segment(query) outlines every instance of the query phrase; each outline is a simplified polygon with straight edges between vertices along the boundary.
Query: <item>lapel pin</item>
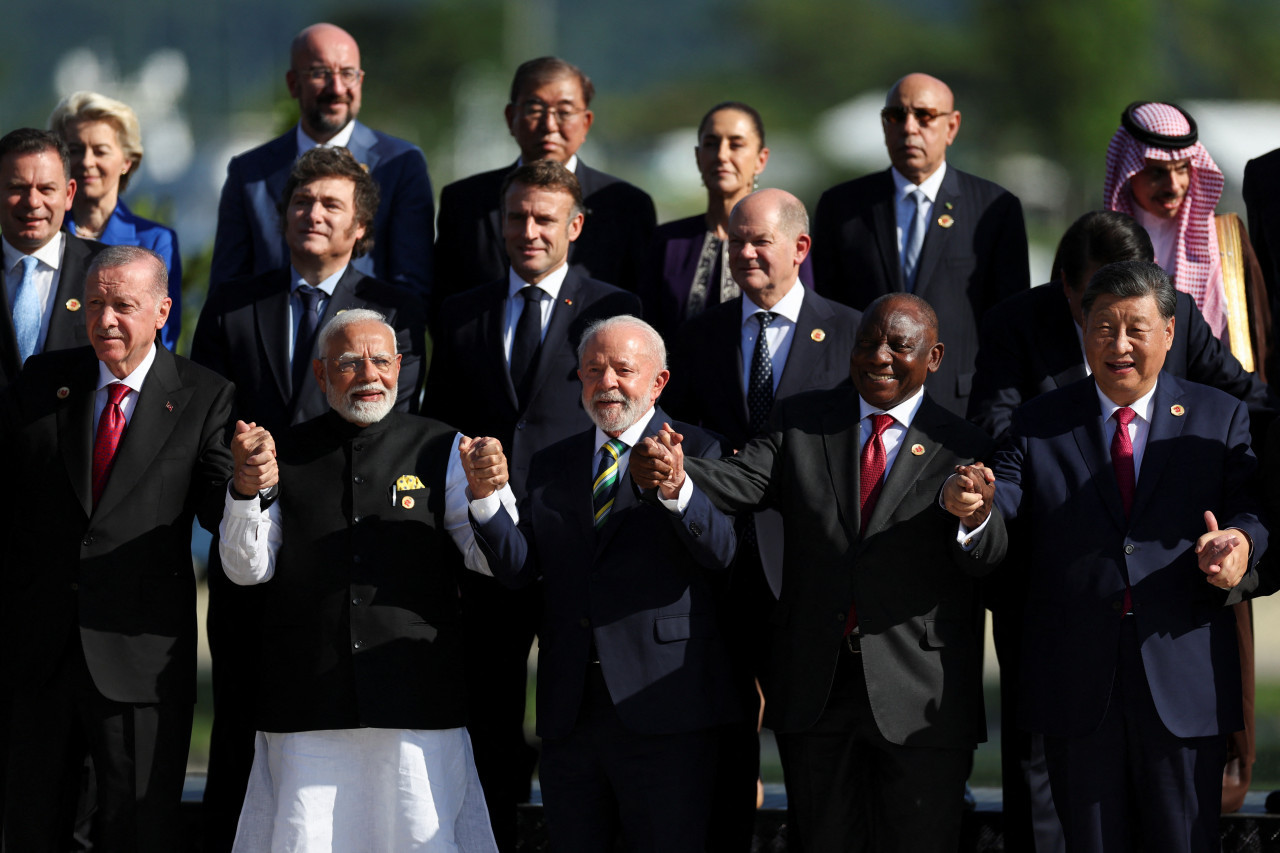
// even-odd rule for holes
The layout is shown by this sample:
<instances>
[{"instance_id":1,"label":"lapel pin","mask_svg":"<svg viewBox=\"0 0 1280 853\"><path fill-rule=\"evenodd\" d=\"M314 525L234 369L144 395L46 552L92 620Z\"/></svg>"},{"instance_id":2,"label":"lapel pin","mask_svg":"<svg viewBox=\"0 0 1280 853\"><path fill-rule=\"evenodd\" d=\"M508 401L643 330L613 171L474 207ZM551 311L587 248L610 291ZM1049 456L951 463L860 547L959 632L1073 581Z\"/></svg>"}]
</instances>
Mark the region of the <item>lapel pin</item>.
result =
<instances>
[{"instance_id":1,"label":"lapel pin","mask_svg":"<svg viewBox=\"0 0 1280 853\"><path fill-rule=\"evenodd\" d=\"M1171 414L1176 417L1180 417L1184 415L1186 411L1185 407L1180 404L1174 404L1170 409Z\"/></svg>"},{"instance_id":2,"label":"lapel pin","mask_svg":"<svg viewBox=\"0 0 1280 853\"><path fill-rule=\"evenodd\" d=\"M70 389L66 386L62 386L57 389L56 393L57 399L66 399L70 394Z\"/></svg>"},{"instance_id":3,"label":"lapel pin","mask_svg":"<svg viewBox=\"0 0 1280 853\"><path fill-rule=\"evenodd\" d=\"M165 405L166 409L170 412L174 412L174 404L170 401L166 401Z\"/></svg>"},{"instance_id":4,"label":"lapel pin","mask_svg":"<svg viewBox=\"0 0 1280 853\"><path fill-rule=\"evenodd\" d=\"M410 496L404 496L401 502L403 507L406 509L412 509L415 503L414 499Z\"/></svg>"},{"instance_id":5,"label":"lapel pin","mask_svg":"<svg viewBox=\"0 0 1280 853\"><path fill-rule=\"evenodd\" d=\"M826 334L824 330L820 328L812 330L810 337L815 342L822 342L825 340Z\"/></svg>"},{"instance_id":6,"label":"lapel pin","mask_svg":"<svg viewBox=\"0 0 1280 853\"><path fill-rule=\"evenodd\" d=\"M955 221L953 217L947 214L944 214L938 218L937 223L941 228L949 228L953 225Z\"/></svg>"},{"instance_id":7,"label":"lapel pin","mask_svg":"<svg viewBox=\"0 0 1280 853\"><path fill-rule=\"evenodd\" d=\"M573 303L572 299L568 298L564 298L563 303L568 306L572 306L574 304Z\"/></svg>"},{"instance_id":8,"label":"lapel pin","mask_svg":"<svg viewBox=\"0 0 1280 853\"><path fill-rule=\"evenodd\" d=\"M71 298L66 301L65 306L68 311L78 311L81 307L81 302L75 298Z\"/></svg>"},{"instance_id":9,"label":"lapel pin","mask_svg":"<svg viewBox=\"0 0 1280 853\"><path fill-rule=\"evenodd\" d=\"M925 454L925 447L921 444L917 443L912 445L911 449L911 453L916 456L921 456Z\"/></svg>"},{"instance_id":10,"label":"lapel pin","mask_svg":"<svg viewBox=\"0 0 1280 853\"><path fill-rule=\"evenodd\" d=\"M945 208L948 210L952 210L953 208L953 203L949 201L944 203Z\"/></svg>"}]
</instances>

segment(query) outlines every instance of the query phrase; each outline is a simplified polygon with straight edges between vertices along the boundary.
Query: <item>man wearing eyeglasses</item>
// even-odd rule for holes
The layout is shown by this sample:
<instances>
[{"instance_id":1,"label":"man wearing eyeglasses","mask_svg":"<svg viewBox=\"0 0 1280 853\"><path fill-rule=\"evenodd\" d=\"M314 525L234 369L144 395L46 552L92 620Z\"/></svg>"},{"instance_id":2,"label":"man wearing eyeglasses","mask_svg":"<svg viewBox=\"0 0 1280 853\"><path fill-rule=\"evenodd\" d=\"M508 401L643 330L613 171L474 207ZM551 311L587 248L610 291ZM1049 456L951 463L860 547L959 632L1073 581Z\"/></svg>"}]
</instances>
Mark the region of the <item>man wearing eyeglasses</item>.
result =
<instances>
[{"instance_id":1,"label":"man wearing eyeglasses","mask_svg":"<svg viewBox=\"0 0 1280 853\"><path fill-rule=\"evenodd\" d=\"M399 359L397 410L415 412L422 380L425 312L418 298L400 288L364 275L352 262L364 253L372 237L379 193L375 181L346 149L316 147L294 161L281 199L284 238L289 250L288 265L264 273L227 282L210 295L201 314L192 344L192 359L235 382L235 415L277 433L325 413L330 405L311 374L318 329L331 319L359 307L379 311L396 331ZM227 851L233 840L253 756L254 730L249 693L260 662L260 647L247 626L258 625L260 596L257 589L240 589L221 573L216 542L210 553L208 628L212 653L215 715L205 796L205 851Z\"/></svg>"},{"instance_id":2,"label":"man wearing eyeglasses","mask_svg":"<svg viewBox=\"0 0 1280 853\"><path fill-rule=\"evenodd\" d=\"M978 345L979 320L985 311L1005 297L1029 287L1028 249L1021 206L1017 198L996 184L947 166L945 154L960 130L961 116L948 85L933 77L915 72L900 79L889 92L880 119L892 168L835 186L824 193L816 207L813 260L816 291L860 310L880 295L909 291L927 300L939 316L941 338L947 341L947 358L926 384L933 399L961 417L965 414Z\"/></svg>"},{"instance_id":3,"label":"man wearing eyeglasses","mask_svg":"<svg viewBox=\"0 0 1280 853\"><path fill-rule=\"evenodd\" d=\"M357 43L347 32L331 24L319 23L303 29L293 41L286 80L291 96L299 102L300 118L296 128L269 142L231 160L221 196L210 278L210 292L231 278L278 269L288 265L288 250L280 235L277 204L295 158L315 147L344 147L370 172L382 193L375 221L378 241L354 263L361 272L412 290L425 305L431 285L431 257L434 209L426 161L420 149L406 141L372 130L358 121L364 75Z\"/></svg>"},{"instance_id":4,"label":"man wearing eyeglasses","mask_svg":"<svg viewBox=\"0 0 1280 853\"><path fill-rule=\"evenodd\" d=\"M500 217L500 190L505 176L518 166L544 158L558 161L574 173L581 186L586 213L581 237L573 244L568 262L583 275L635 292L642 261L657 220L653 202L645 192L615 177L588 167L577 157L580 146L585 142L595 116L589 107L595 90L589 78L576 66L555 57L544 57L524 62L516 71L505 113L506 124L520 149L520 158L512 165L482 173L446 186L441 195L438 238L436 247L433 306L448 296L505 277L508 268Z\"/></svg>"}]
</instances>

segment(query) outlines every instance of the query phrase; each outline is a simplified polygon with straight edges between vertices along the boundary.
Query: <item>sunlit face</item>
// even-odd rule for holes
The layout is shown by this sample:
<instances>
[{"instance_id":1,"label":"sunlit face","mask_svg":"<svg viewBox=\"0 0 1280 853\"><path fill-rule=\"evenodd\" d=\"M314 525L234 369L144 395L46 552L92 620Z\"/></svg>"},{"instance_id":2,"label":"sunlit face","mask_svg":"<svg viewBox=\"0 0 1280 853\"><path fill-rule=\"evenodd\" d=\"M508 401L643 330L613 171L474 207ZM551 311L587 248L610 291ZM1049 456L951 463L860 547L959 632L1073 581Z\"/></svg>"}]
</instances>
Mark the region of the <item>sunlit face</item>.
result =
<instances>
[{"instance_id":1,"label":"sunlit face","mask_svg":"<svg viewBox=\"0 0 1280 853\"><path fill-rule=\"evenodd\" d=\"M297 187L290 198L286 211L286 241L292 254L327 263L346 262L350 257L356 242L366 234L366 226L357 223L354 196L355 186L351 179L343 177L318 178Z\"/></svg>"},{"instance_id":2,"label":"sunlit face","mask_svg":"<svg viewBox=\"0 0 1280 853\"><path fill-rule=\"evenodd\" d=\"M60 157L55 150L48 149L35 153L10 156L0 162L0 188L3 192L3 203L0 207L0 230L10 245L24 253L32 253L47 244L61 229L65 215L70 208L77 187L74 179L68 181Z\"/></svg>"},{"instance_id":3,"label":"sunlit face","mask_svg":"<svg viewBox=\"0 0 1280 853\"><path fill-rule=\"evenodd\" d=\"M67 127L67 140L71 155L72 175L83 198L96 202L100 201L113 203L118 196L121 178L130 171L132 163L120 146L118 129L111 122L96 120L70 122Z\"/></svg>"},{"instance_id":4,"label":"sunlit face","mask_svg":"<svg viewBox=\"0 0 1280 853\"><path fill-rule=\"evenodd\" d=\"M357 117L360 109L363 74L361 69L358 45L347 33L335 28L314 28L302 47L294 52L286 80L291 96L298 101L303 129L316 141L326 141Z\"/></svg>"},{"instance_id":5,"label":"sunlit face","mask_svg":"<svg viewBox=\"0 0 1280 853\"><path fill-rule=\"evenodd\" d=\"M587 137L594 116L586 104L580 81L573 75L567 75L536 85L532 91L522 92L516 102L505 107L505 114L510 132L520 148L523 162L528 163L541 159L551 159L565 164L575 154Z\"/></svg>"},{"instance_id":6,"label":"sunlit face","mask_svg":"<svg viewBox=\"0 0 1280 853\"><path fill-rule=\"evenodd\" d=\"M565 263L570 245L581 234L584 218L582 212L573 212L573 198L570 192L512 183L505 198L503 208L503 238L512 268L521 279L534 285Z\"/></svg>"},{"instance_id":7,"label":"sunlit face","mask_svg":"<svg viewBox=\"0 0 1280 853\"><path fill-rule=\"evenodd\" d=\"M117 379L126 377L142 362L154 344L156 333L166 323L171 304L169 296L159 298L153 285L157 272L150 261L141 260L123 266L95 270L86 280L84 297L88 330L91 343L99 359Z\"/></svg>"},{"instance_id":8,"label":"sunlit face","mask_svg":"<svg viewBox=\"0 0 1280 853\"><path fill-rule=\"evenodd\" d=\"M1166 219L1175 219L1188 192L1191 176L1190 159L1170 161L1147 159L1145 167L1130 178L1130 188L1136 203L1144 210L1154 216Z\"/></svg>"},{"instance_id":9,"label":"sunlit face","mask_svg":"<svg viewBox=\"0 0 1280 853\"><path fill-rule=\"evenodd\" d=\"M910 397L923 385L928 375L939 368L944 350L917 306L908 301L890 299L879 303L875 309L864 316L859 326L850 360L852 381L860 396L871 405L882 410L891 409Z\"/></svg>"},{"instance_id":10,"label":"sunlit face","mask_svg":"<svg viewBox=\"0 0 1280 853\"><path fill-rule=\"evenodd\" d=\"M945 160L946 150L956 137L961 121L960 112L953 109L953 98L948 88L939 81L925 75L914 74L905 77L886 99L886 109L899 108L905 111L899 121L882 117L882 126L887 150L893 166L908 180L918 185L935 172Z\"/></svg>"},{"instance_id":11,"label":"sunlit face","mask_svg":"<svg viewBox=\"0 0 1280 853\"><path fill-rule=\"evenodd\" d=\"M1084 343L1086 359L1100 390L1113 402L1121 406L1131 405L1153 388L1174 338L1174 319L1161 317L1155 297L1151 295L1124 298L1108 294L1097 297L1085 319Z\"/></svg>"},{"instance_id":12,"label":"sunlit face","mask_svg":"<svg viewBox=\"0 0 1280 853\"><path fill-rule=\"evenodd\" d=\"M762 146L752 118L738 109L727 108L713 113L700 129L698 144L695 148L696 161L704 184L713 195L734 200L753 190L756 176L763 172L770 152Z\"/></svg>"},{"instance_id":13,"label":"sunlit face","mask_svg":"<svg viewBox=\"0 0 1280 853\"><path fill-rule=\"evenodd\" d=\"M390 329L380 322L355 322L344 328L331 339L321 358L313 360L313 372L331 407L347 421L363 426L378 422L389 413L395 404L401 355L396 353L395 339Z\"/></svg>"},{"instance_id":14,"label":"sunlit face","mask_svg":"<svg viewBox=\"0 0 1280 853\"><path fill-rule=\"evenodd\" d=\"M606 434L616 437L629 428L654 405L669 378L669 373L646 351L643 339L634 328L621 325L596 334L584 351L578 375L582 383L582 404L594 423Z\"/></svg>"},{"instance_id":15,"label":"sunlit face","mask_svg":"<svg viewBox=\"0 0 1280 853\"><path fill-rule=\"evenodd\" d=\"M789 292L797 280L799 268L809 250L810 236L802 234L792 239L778 224L777 208L756 194L742 201L733 210L728 229L728 244L730 267L733 278L748 298L759 307L768 309Z\"/></svg>"}]
</instances>

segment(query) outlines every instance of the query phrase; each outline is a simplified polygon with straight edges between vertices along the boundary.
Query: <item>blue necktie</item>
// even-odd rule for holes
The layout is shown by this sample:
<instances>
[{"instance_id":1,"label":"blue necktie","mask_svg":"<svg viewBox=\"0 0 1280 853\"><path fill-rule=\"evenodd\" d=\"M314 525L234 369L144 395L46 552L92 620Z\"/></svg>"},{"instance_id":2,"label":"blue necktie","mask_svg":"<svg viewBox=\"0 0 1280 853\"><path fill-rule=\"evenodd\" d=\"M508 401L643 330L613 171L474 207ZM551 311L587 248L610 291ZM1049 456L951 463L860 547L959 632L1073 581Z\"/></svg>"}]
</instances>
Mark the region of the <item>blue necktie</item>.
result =
<instances>
[{"instance_id":1,"label":"blue necktie","mask_svg":"<svg viewBox=\"0 0 1280 853\"><path fill-rule=\"evenodd\" d=\"M301 310L295 343L291 375L293 392L295 396L307 381L307 377L311 372L311 363L315 353L317 328L319 324L321 304L326 295L324 291L303 283L295 291L301 304Z\"/></svg>"},{"instance_id":2,"label":"blue necktie","mask_svg":"<svg viewBox=\"0 0 1280 853\"><path fill-rule=\"evenodd\" d=\"M915 203L915 210L904 241L903 252L903 272L906 292L914 292L921 251L927 229L923 219L925 197L921 190L917 189L907 195Z\"/></svg>"},{"instance_id":3,"label":"blue necktie","mask_svg":"<svg viewBox=\"0 0 1280 853\"><path fill-rule=\"evenodd\" d=\"M13 307L12 316L21 363L35 352L41 325L41 307L35 276L39 260L31 255L25 255L21 261L23 269L22 279L17 289Z\"/></svg>"}]
</instances>

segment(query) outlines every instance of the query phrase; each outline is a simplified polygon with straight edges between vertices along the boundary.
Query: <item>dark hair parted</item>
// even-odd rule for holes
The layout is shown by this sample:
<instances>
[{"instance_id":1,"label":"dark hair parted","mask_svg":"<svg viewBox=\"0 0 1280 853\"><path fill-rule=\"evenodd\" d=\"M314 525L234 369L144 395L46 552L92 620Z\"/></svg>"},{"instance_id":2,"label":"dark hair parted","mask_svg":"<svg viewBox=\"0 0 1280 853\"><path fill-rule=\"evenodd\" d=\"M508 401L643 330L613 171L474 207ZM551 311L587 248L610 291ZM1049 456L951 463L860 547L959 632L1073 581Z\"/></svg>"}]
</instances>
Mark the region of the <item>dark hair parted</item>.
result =
<instances>
[{"instance_id":1,"label":"dark hair parted","mask_svg":"<svg viewBox=\"0 0 1280 853\"><path fill-rule=\"evenodd\" d=\"M1102 266L1090 279L1082 300L1083 313L1087 316L1099 296L1110 295L1120 298L1140 298L1152 295L1162 319L1168 320L1174 316L1177 302L1177 292L1169 276L1156 264L1144 261L1123 261Z\"/></svg>"},{"instance_id":2,"label":"dark hair parted","mask_svg":"<svg viewBox=\"0 0 1280 853\"><path fill-rule=\"evenodd\" d=\"M517 68L510 90L510 104L518 104L521 96L546 83L569 76L576 78L580 85L585 106L589 109L594 95L594 87L589 77L577 67L570 63L557 57L546 56L526 61Z\"/></svg>"},{"instance_id":3,"label":"dark hair parted","mask_svg":"<svg viewBox=\"0 0 1280 853\"><path fill-rule=\"evenodd\" d=\"M758 136L760 148L765 147L765 132L762 118L756 109L740 101L724 101L713 106L704 116L698 126L698 139L700 139L708 123L715 114L722 111L729 110L741 112L750 118Z\"/></svg>"},{"instance_id":4,"label":"dark hair parted","mask_svg":"<svg viewBox=\"0 0 1280 853\"><path fill-rule=\"evenodd\" d=\"M1055 258L1052 276L1055 281L1064 273L1068 286L1076 292L1088 284L1084 274L1092 267L1124 261L1154 262L1154 250L1148 233L1132 216L1116 211L1096 210L1083 215L1070 226L1060 241Z\"/></svg>"},{"instance_id":5,"label":"dark hair parted","mask_svg":"<svg viewBox=\"0 0 1280 853\"><path fill-rule=\"evenodd\" d=\"M71 159L69 149L64 139L55 132L31 128L18 128L0 137L0 161L13 157L36 154L51 150L56 152L62 161L65 179L69 181L71 177Z\"/></svg>"},{"instance_id":6,"label":"dark hair parted","mask_svg":"<svg viewBox=\"0 0 1280 853\"><path fill-rule=\"evenodd\" d=\"M365 226L365 235L354 244L352 257L360 257L372 250L374 239L374 222L379 204L379 188L364 165L360 164L345 147L317 147L306 152L295 161L278 204L281 232L287 227L287 211L294 192L300 187L317 180L333 178L343 178L352 180L355 224Z\"/></svg>"},{"instance_id":7,"label":"dark hair parted","mask_svg":"<svg viewBox=\"0 0 1280 853\"><path fill-rule=\"evenodd\" d=\"M573 200L570 217L586 212L582 195L581 187L574 173L557 161L546 159L520 165L506 176L501 186L499 204L501 210L505 210L505 201L510 187L516 183L526 187L565 192L569 194Z\"/></svg>"}]
</instances>

